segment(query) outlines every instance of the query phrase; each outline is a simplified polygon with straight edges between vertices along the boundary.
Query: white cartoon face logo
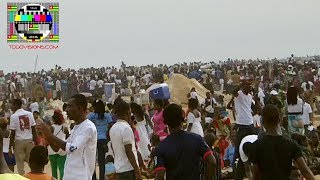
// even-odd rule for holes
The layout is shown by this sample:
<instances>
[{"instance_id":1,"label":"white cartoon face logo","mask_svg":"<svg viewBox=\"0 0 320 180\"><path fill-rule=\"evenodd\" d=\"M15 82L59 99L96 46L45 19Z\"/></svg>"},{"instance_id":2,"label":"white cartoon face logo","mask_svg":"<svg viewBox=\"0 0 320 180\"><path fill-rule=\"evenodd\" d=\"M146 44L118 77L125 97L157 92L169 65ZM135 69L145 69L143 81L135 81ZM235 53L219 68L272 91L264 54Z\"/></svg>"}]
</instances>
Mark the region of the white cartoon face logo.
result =
<instances>
[{"instance_id":1,"label":"white cartoon face logo","mask_svg":"<svg viewBox=\"0 0 320 180\"><path fill-rule=\"evenodd\" d=\"M48 36L49 35L53 25L53 19L49 11L44 6L37 4L29 4L24 6L19 10L17 11L15 15L14 22L15 28L20 37L29 42L38 42L42 40Z\"/></svg>"}]
</instances>

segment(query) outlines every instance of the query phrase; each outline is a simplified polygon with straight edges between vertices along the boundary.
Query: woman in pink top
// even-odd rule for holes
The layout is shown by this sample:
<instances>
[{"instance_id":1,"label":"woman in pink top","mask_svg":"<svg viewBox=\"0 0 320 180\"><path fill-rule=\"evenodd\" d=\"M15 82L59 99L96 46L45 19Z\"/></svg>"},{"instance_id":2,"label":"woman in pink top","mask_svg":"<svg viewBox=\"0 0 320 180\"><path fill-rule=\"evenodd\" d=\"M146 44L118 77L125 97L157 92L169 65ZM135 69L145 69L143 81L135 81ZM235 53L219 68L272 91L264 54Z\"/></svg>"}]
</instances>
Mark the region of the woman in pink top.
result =
<instances>
[{"instance_id":1,"label":"woman in pink top","mask_svg":"<svg viewBox=\"0 0 320 180\"><path fill-rule=\"evenodd\" d=\"M164 101L160 99L156 99L155 101L154 99L154 109L155 111L152 119L154 124L154 134L158 136L159 136L160 140L161 141L167 137L168 136L168 132L166 124L165 126L163 115Z\"/></svg>"}]
</instances>

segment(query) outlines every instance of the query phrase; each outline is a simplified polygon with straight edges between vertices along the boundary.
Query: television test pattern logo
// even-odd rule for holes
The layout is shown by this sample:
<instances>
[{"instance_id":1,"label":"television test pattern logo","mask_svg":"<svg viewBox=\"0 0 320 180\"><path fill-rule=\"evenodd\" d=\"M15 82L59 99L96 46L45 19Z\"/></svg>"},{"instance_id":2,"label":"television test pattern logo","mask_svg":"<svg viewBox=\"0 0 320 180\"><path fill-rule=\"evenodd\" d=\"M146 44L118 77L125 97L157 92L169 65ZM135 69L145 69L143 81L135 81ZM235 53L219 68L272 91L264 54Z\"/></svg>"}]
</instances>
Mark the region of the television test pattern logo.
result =
<instances>
[{"instance_id":1,"label":"television test pattern logo","mask_svg":"<svg viewBox=\"0 0 320 180\"><path fill-rule=\"evenodd\" d=\"M12 49L48 49L49 46L58 47L57 45L43 45L43 43L59 43L59 3L55 2L35 3L24 3L16 2L14 3L7 3L7 42ZM26 45L16 45L20 43L29 43ZM41 43L41 45L35 44L36 43Z\"/></svg>"}]
</instances>

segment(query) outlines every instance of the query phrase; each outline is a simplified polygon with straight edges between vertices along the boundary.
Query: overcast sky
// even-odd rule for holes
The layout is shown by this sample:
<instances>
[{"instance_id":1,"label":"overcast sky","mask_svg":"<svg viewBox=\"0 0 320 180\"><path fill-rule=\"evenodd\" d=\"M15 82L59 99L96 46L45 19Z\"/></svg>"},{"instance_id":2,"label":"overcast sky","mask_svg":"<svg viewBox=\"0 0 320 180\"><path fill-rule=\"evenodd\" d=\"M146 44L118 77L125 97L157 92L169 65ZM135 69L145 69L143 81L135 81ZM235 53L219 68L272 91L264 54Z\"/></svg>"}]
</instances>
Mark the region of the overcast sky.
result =
<instances>
[{"instance_id":1,"label":"overcast sky","mask_svg":"<svg viewBox=\"0 0 320 180\"><path fill-rule=\"evenodd\" d=\"M82 67L119 66L122 58L129 65L138 65L166 63L171 64L176 62L198 60L224 60L228 58L261 58L286 57L293 53L297 56L320 54L320 0L314 0L76 0L68 0L60 1L60 28L61 38L58 50L40 50L36 51L24 50L10 50L6 41L6 4L7 0L0 0L0 25L1 29L0 46L0 69L7 71L32 71L37 53L39 57L37 69L46 69L53 68L56 63L66 68L67 67L77 68Z\"/></svg>"}]
</instances>

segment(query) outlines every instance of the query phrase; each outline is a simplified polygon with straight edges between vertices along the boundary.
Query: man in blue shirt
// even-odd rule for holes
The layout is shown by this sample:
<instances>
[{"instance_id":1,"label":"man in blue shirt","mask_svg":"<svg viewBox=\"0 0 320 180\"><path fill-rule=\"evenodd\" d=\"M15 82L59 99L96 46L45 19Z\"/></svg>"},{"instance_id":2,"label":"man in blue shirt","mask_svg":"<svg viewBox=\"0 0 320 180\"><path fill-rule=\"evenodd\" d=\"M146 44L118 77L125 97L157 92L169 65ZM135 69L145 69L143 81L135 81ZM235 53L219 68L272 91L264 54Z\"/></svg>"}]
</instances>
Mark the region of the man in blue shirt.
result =
<instances>
[{"instance_id":1,"label":"man in blue shirt","mask_svg":"<svg viewBox=\"0 0 320 180\"><path fill-rule=\"evenodd\" d=\"M184 120L183 115L183 111L181 107L175 104L170 104L164 109L163 115L165 123L169 126L170 135L159 144L155 151L155 168L154 172L156 176L155 180L163 180L166 172L166 180L177 180L181 179L186 180L200 180L200 166L201 158L205 161L206 165L206 178L209 180L213 179L214 171L214 167L216 163L212 152L201 136L193 133L186 132L182 130L182 123Z\"/></svg>"}]
</instances>

